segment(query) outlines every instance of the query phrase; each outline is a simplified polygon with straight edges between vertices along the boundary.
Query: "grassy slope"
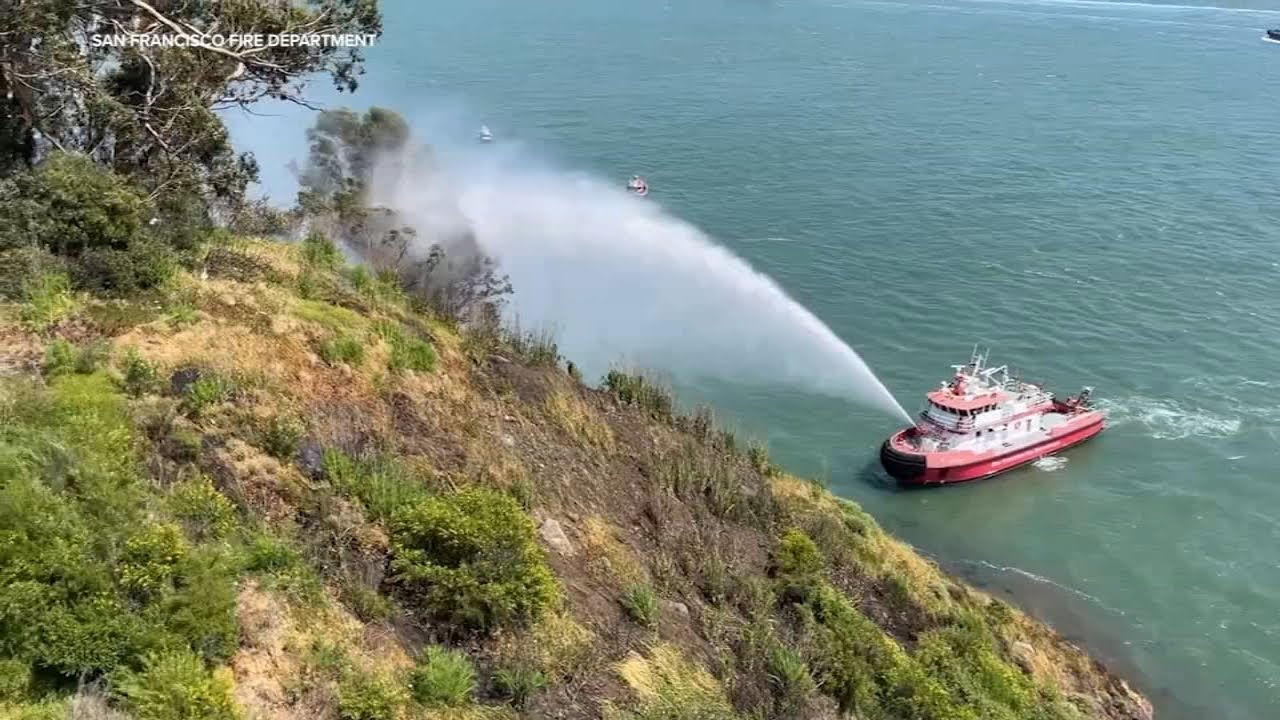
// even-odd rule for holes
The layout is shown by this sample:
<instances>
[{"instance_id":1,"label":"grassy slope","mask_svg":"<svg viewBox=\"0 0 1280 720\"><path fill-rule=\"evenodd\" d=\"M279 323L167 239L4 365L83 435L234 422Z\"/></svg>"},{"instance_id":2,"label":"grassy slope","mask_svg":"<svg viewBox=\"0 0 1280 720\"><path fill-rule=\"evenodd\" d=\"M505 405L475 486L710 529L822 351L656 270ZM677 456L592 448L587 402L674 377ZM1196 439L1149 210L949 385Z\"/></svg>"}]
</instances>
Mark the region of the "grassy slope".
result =
<instances>
[{"instance_id":1,"label":"grassy slope","mask_svg":"<svg viewBox=\"0 0 1280 720\"><path fill-rule=\"evenodd\" d=\"M207 279L183 276L161 295L126 302L89 299L0 310L0 512L49 514L50 522L0 536L0 569L11 584L40 563L72 562L37 549L58 542L121 604L107 615L143 618L117 653L68 650L55 668L48 638L0 645L0 715L58 717L72 703L160 718L170 711L119 689L169 677L131 654L138 648L199 655L203 697L231 693L231 713L263 718L506 717L837 717L842 709L865 718L1139 718L1151 715L1146 701L1044 626L942 574L853 505L771 466L763 451L741 448L705 416L671 417L666 396L619 375L608 389L590 389L560 367L545 346L469 334L411 310L398 294L365 277L317 266L292 247L246 240L212 254ZM538 619L479 636L424 613L419 601L388 575L398 509L466 487L495 488L518 499L535 523L558 598ZM432 642L465 650L476 672L470 701L432 701L410 691L415 663ZM8 595L0 606L0 635L16 621ZM77 693L68 677L107 680ZM90 624L81 603L67 595L71 615ZM23 552L38 553L38 561L19 567ZM28 615L27 625L62 620ZM67 582L46 572L37 582Z\"/></svg>"}]
</instances>

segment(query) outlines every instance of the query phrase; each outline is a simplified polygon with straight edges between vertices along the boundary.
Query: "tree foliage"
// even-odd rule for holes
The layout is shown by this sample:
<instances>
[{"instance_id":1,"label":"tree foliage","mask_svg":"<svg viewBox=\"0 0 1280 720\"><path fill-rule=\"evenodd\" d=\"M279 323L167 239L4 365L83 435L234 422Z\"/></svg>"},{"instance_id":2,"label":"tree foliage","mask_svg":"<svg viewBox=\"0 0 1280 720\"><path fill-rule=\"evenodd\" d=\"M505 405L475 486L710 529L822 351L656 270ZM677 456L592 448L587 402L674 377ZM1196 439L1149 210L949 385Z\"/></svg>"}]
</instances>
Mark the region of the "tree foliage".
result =
<instances>
[{"instance_id":1,"label":"tree foliage","mask_svg":"<svg viewBox=\"0 0 1280 720\"><path fill-rule=\"evenodd\" d=\"M301 44L266 47L218 46L206 35L328 33L376 35L382 31L376 0L309 0L304 3L246 0L218 2L179 2L164 0L24 0L0 10L0 176L35 165L55 150L80 153L141 183L150 197L238 200L258 170L252 156L235 154L217 111L271 97L306 104L304 92L307 81L316 74L327 74L341 92L355 90L363 59L359 48ZM120 48L100 40L111 35L184 36L187 48L135 41Z\"/></svg>"},{"instance_id":2,"label":"tree foliage","mask_svg":"<svg viewBox=\"0 0 1280 720\"><path fill-rule=\"evenodd\" d=\"M445 178L431 165L429 149L415 142L407 122L397 112L376 106L361 114L345 108L322 111L308 133L309 151L305 164L298 170L299 185L298 208L378 269L395 272L408 291L431 302L436 309L451 317L493 318L499 305L513 289L493 258L484 253L459 212L444 207L436 214L453 216L458 222L444 222L445 228L419 228L397 209L385 206L376 195L377 184L394 191L402 183L429 183L434 195L449 197Z\"/></svg>"}]
</instances>

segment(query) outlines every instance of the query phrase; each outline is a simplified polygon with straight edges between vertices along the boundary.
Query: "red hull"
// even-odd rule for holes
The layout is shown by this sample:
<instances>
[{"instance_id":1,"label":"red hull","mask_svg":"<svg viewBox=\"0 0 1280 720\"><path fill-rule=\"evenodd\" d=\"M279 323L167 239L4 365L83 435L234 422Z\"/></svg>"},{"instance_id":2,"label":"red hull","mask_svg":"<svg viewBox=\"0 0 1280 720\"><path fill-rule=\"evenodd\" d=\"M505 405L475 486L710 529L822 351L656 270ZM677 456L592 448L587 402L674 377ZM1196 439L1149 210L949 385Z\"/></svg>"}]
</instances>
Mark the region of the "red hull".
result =
<instances>
[{"instance_id":1,"label":"red hull","mask_svg":"<svg viewBox=\"0 0 1280 720\"><path fill-rule=\"evenodd\" d=\"M930 454L919 454L907 453L894 446L896 435L885 441L881 451L881 459L885 469L903 486L918 486L960 483L992 477L1077 445L1099 434L1105 427L1105 420L1099 415L1097 421L1079 426L1035 444L1020 448L1004 454L981 457L970 463L948 464L941 466L930 466Z\"/></svg>"}]
</instances>

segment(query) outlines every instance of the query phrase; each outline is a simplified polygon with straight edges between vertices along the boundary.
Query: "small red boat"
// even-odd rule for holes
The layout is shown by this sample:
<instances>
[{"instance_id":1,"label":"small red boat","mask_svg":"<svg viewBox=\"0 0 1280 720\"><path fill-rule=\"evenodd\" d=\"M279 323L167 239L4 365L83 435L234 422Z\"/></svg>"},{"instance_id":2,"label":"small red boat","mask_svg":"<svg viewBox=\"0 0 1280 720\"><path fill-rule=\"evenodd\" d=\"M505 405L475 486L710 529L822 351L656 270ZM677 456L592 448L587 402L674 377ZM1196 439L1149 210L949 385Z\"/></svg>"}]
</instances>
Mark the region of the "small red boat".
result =
<instances>
[{"instance_id":1,"label":"small red boat","mask_svg":"<svg viewBox=\"0 0 1280 720\"><path fill-rule=\"evenodd\" d=\"M902 485L931 485L963 482L991 477L1078 444L1100 433L1105 428L1105 414L1091 406L1092 389L1087 387L1077 395L1061 401L1040 386L1012 377L1005 366L985 368L986 356L975 351L968 365L953 366L956 372L953 379L927 395L928 402L916 425L896 432L881 445L881 465Z\"/></svg>"}]
</instances>

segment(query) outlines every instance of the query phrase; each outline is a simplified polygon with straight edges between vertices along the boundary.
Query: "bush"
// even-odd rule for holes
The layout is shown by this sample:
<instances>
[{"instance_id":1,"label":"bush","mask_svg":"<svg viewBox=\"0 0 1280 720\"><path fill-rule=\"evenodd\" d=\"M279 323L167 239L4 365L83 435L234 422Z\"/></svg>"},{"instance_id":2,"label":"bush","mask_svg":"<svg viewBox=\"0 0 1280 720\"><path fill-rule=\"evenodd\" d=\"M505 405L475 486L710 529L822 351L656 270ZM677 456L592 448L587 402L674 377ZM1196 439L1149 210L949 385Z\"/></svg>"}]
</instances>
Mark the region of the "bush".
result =
<instances>
[{"instance_id":1,"label":"bush","mask_svg":"<svg viewBox=\"0 0 1280 720\"><path fill-rule=\"evenodd\" d=\"M132 241L126 249L104 248L93 248L82 253L72 267L77 286L87 289L127 294L159 287L172 277L177 267L177 262L170 249L156 239L139 238Z\"/></svg>"},{"instance_id":2,"label":"bush","mask_svg":"<svg viewBox=\"0 0 1280 720\"><path fill-rule=\"evenodd\" d=\"M331 485L342 495L357 498L373 518L382 521L390 519L397 511L426 497L428 493L423 480L409 473L397 462L390 458L373 455L361 458L354 458L336 449L325 450L323 458L324 471Z\"/></svg>"},{"instance_id":3,"label":"bush","mask_svg":"<svg viewBox=\"0 0 1280 720\"><path fill-rule=\"evenodd\" d=\"M670 423L674 417L674 402L672 396L668 390L639 375L632 375L611 369L606 375L604 384L622 403L638 407L646 411L655 419Z\"/></svg>"},{"instance_id":4,"label":"bush","mask_svg":"<svg viewBox=\"0 0 1280 720\"><path fill-rule=\"evenodd\" d=\"M184 399L184 406L194 415L199 415L215 405L230 400L234 394L234 384L229 380L219 375L208 373L203 373L187 386Z\"/></svg>"},{"instance_id":5,"label":"bush","mask_svg":"<svg viewBox=\"0 0 1280 720\"><path fill-rule=\"evenodd\" d=\"M149 655L144 661L142 670L137 672L125 671L117 679L115 692L123 699L126 706L138 720L189 720L193 718L204 720L239 720L240 715L232 697L233 683L229 670L222 669L209 673L199 658L187 651L174 651L163 654Z\"/></svg>"},{"instance_id":6,"label":"bush","mask_svg":"<svg viewBox=\"0 0 1280 720\"><path fill-rule=\"evenodd\" d=\"M123 387L126 393L134 397L138 397L155 391L158 386L158 372L155 366L138 355L136 348L130 348L124 360L123 375Z\"/></svg>"},{"instance_id":7,"label":"bush","mask_svg":"<svg viewBox=\"0 0 1280 720\"><path fill-rule=\"evenodd\" d=\"M395 372L406 370L425 372L433 370L438 360L437 353L431 344L419 338L407 336L400 324L393 321L380 321L374 330L388 345L391 351L389 369Z\"/></svg>"},{"instance_id":8,"label":"bush","mask_svg":"<svg viewBox=\"0 0 1280 720\"><path fill-rule=\"evenodd\" d=\"M423 656L411 674L410 685L414 698L427 707L459 707L469 704L476 685L475 669L467 655L460 651L433 645L426 648Z\"/></svg>"},{"instance_id":9,"label":"bush","mask_svg":"<svg viewBox=\"0 0 1280 720\"><path fill-rule=\"evenodd\" d=\"M119 581L124 588L137 596L149 598L171 583L177 566L187 555L188 547L179 529L173 525L147 525L139 529L126 539L118 565Z\"/></svg>"},{"instance_id":10,"label":"bush","mask_svg":"<svg viewBox=\"0 0 1280 720\"><path fill-rule=\"evenodd\" d=\"M236 526L236 511L231 501L217 489L207 477L202 477L197 480L186 482L176 488L171 498L171 504L175 518L181 521L188 534L197 542L225 539Z\"/></svg>"},{"instance_id":11,"label":"bush","mask_svg":"<svg viewBox=\"0 0 1280 720\"><path fill-rule=\"evenodd\" d=\"M557 595L557 585L548 567L533 524L512 497L494 491L476 488L421 500L397 513L392 523L393 579L423 615L455 624L461 628L484 631L507 625L527 624L541 615Z\"/></svg>"},{"instance_id":12,"label":"bush","mask_svg":"<svg viewBox=\"0 0 1280 720\"><path fill-rule=\"evenodd\" d=\"M75 346L64 339L56 338L46 348L43 369L45 375L50 377L74 372L77 352Z\"/></svg>"},{"instance_id":13,"label":"bush","mask_svg":"<svg viewBox=\"0 0 1280 720\"><path fill-rule=\"evenodd\" d=\"M90 248L111 248L122 250L140 233L150 209L143 194L125 178L95 163L85 155L55 152L43 161L34 172L19 174L0 189L0 250L25 245L33 238L41 245L62 256L75 256Z\"/></svg>"},{"instance_id":14,"label":"bush","mask_svg":"<svg viewBox=\"0 0 1280 720\"><path fill-rule=\"evenodd\" d=\"M0 708L6 703L21 700L25 695L31 683L32 677L32 670L29 664L12 658L0 659Z\"/></svg>"},{"instance_id":15,"label":"bush","mask_svg":"<svg viewBox=\"0 0 1280 720\"><path fill-rule=\"evenodd\" d=\"M338 713L339 720L395 720L399 715L399 709L405 702L403 691L384 678L360 673L354 673L343 679L339 686Z\"/></svg>"},{"instance_id":16,"label":"bush","mask_svg":"<svg viewBox=\"0 0 1280 720\"><path fill-rule=\"evenodd\" d=\"M41 332L55 325L70 315L76 308L76 302L72 294L70 281L64 273L44 273L33 280L25 287L25 302L20 311L20 319L31 330Z\"/></svg>"},{"instance_id":17,"label":"bush","mask_svg":"<svg viewBox=\"0 0 1280 720\"><path fill-rule=\"evenodd\" d=\"M775 560L776 574L783 585L784 595L793 598L801 599L807 596L813 587L822 580L827 565L816 545L802 530L792 529L786 532L781 539Z\"/></svg>"},{"instance_id":18,"label":"bush","mask_svg":"<svg viewBox=\"0 0 1280 720\"><path fill-rule=\"evenodd\" d=\"M546 687L547 680L543 672L525 663L516 663L500 667L495 671L493 679L495 688L500 694L507 698L517 707L523 707L534 693Z\"/></svg>"},{"instance_id":19,"label":"bush","mask_svg":"<svg viewBox=\"0 0 1280 720\"><path fill-rule=\"evenodd\" d=\"M360 341L354 337L343 334L320 343L319 353L322 359L331 366L342 362L356 367L363 361L364 349Z\"/></svg>"},{"instance_id":20,"label":"bush","mask_svg":"<svg viewBox=\"0 0 1280 720\"><path fill-rule=\"evenodd\" d=\"M333 270L338 268L342 265L343 257L336 245L326 236L322 232L313 231L304 238L302 245L302 253L304 261L308 266L326 270Z\"/></svg>"},{"instance_id":21,"label":"bush","mask_svg":"<svg viewBox=\"0 0 1280 720\"><path fill-rule=\"evenodd\" d=\"M433 346L422 340L415 338L405 338L391 346L391 357L389 366L392 371L399 371L408 370L422 372L428 372L433 371L439 358Z\"/></svg>"},{"instance_id":22,"label":"bush","mask_svg":"<svg viewBox=\"0 0 1280 720\"><path fill-rule=\"evenodd\" d=\"M765 477L769 477L775 474L775 469L770 460L768 452L764 446L754 445L748 449L748 459L754 469L760 474Z\"/></svg>"},{"instance_id":23,"label":"bush","mask_svg":"<svg viewBox=\"0 0 1280 720\"><path fill-rule=\"evenodd\" d=\"M50 377L69 374L87 375L96 371L107 355L107 345L101 342L93 343L82 347L78 347L59 337L51 342L47 348L43 368L44 374Z\"/></svg>"},{"instance_id":24,"label":"bush","mask_svg":"<svg viewBox=\"0 0 1280 720\"><path fill-rule=\"evenodd\" d=\"M306 430L305 426L295 418L280 415L276 415L269 419L259 433L259 442L262 448L269 454L278 459L287 461L296 454L302 437Z\"/></svg>"},{"instance_id":25,"label":"bush","mask_svg":"<svg viewBox=\"0 0 1280 720\"><path fill-rule=\"evenodd\" d=\"M644 627L653 628L657 626L660 615L660 611L655 593L648 585L633 585L625 591L620 600L622 606L631 620Z\"/></svg>"},{"instance_id":26,"label":"bush","mask_svg":"<svg viewBox=\"0 0 1280 720\"><path fill-rule=\"evenodd\" d=\"M807 664L800 656L790 649L776 645L771 651L769 657L769 679L775 691L775 704L783 716L792 717L801 711L808 696L817 689Z\"/></svg>"}]
</instances>

